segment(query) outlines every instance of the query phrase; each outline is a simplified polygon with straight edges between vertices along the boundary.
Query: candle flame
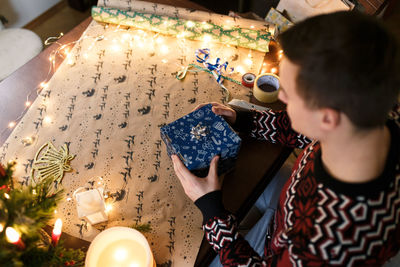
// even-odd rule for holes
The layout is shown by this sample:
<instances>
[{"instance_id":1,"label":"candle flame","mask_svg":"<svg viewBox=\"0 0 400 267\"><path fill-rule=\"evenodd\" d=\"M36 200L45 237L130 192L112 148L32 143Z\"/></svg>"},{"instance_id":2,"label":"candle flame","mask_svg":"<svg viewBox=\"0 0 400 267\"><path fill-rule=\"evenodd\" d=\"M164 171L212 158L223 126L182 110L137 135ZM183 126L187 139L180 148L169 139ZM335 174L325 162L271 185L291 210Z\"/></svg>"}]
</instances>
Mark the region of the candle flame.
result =
<instances>
[{"instance_id":1,"label":"candle flame","mask_svg":"<svg viewBox=\"0 0 400 267\"><path fill-rule=\"evenodd\" d=\"M62 225L62 221L60 218L56 220L53 231L53 234L58 235L62 234L61 233Z\"/></svg>"},{"instance_id":2,"label":"candle flame","mask_svg":"<svg viewBox=\"0 0 400 267\"><path fill-rule=\"evenodd\" d=\"M14 243L18 242L20 238L20 234L13 228L11 227L7 227L6 230L6 235L7 239L10 243Z\"/></svg>"},{"instance_id":3,"label":"candle flame","mask_svg":"<svg viewBox=\"0 0 400 267\"><path fill-rule=\"evenodd\" d=\"M114 259L118 261L124 261L126 259L127 255L127 251L123 248L119 248L115 250L114 255Z\"/></svg>"}]
</instances>

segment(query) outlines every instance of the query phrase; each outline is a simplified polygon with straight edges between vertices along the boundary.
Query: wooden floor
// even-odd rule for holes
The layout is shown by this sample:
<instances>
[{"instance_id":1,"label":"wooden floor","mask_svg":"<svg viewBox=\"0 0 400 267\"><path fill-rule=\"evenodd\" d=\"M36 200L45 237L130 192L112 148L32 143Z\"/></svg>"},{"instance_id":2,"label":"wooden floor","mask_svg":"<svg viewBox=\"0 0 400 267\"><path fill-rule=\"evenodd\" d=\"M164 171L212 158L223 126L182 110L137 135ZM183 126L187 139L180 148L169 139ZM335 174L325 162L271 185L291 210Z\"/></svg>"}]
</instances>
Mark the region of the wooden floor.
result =
<instances>
[{"instance_id":1,"label":"wooden floor","mask_svg":"<svg viewBox=\"0 0 400 267\"><path fill-rule=\"evenodd\" d=\"M66 33L76 26L85 19L90 16L90 8L83 12L78 11L72 8L68 5L67 0L62 0L62 1L23 27L30 30L31 30L40 36L43 42L49 37L59 36L60 33Z\"/></svg>"}]
</instances>

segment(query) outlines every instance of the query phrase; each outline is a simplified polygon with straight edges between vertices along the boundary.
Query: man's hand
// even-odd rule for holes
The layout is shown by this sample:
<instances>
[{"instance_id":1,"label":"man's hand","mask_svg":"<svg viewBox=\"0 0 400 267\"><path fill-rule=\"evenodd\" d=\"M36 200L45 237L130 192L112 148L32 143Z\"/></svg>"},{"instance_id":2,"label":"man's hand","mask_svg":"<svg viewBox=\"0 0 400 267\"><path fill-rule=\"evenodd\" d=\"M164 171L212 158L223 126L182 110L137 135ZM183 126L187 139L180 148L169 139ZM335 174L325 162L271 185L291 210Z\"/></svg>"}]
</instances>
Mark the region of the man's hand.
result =
<instances>
[{"instance_id":1,"label":"man's hand","mask_svg":"<svg viewBox=\"0 0 400 267\"><path fill-rule=\"evenodd\" d=\"M211 102L209 103L204 103L197 106L194 110L196 110L208 104L212 104L212 111L217 115L223 116L225 120L232 126L236 121L236 111L229 107L219 103L215 102Z\"/></svg>"},{"instance_id":2,"label":"man's hand","mask_svg":"<svg viewBox=\"0 0 400 267\"><path fill-rule=\"evenodd\" d=\"M222 182L218 177L217 172L217 168L219 157L220 156L216 156L212 159L208 175L204 178L200 178L192 174L181 161L178 156L174 155L171 156L173 163L175 172L181 183L187 196L194 202L199 198L208 193L214 191L221 189Z\"/></svg>"}]
</instances>

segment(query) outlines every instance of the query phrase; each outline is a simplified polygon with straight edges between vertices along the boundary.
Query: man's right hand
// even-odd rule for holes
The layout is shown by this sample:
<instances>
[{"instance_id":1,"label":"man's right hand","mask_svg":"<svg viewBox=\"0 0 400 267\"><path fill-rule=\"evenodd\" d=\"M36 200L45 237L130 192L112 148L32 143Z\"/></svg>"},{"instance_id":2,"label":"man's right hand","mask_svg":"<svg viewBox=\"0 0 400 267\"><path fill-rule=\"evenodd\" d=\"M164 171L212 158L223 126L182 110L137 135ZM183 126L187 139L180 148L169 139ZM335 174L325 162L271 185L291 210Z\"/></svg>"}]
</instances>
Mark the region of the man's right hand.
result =
<instances>
[{"instance_id":1,"label":"man's right hand","mask_svg":"<svg viewBox=\"0 0 400 267\"><path fill-rule=\"evenodd\" d=\"M217 115L224 117L224 118L231 126L235 124L236 120L236 111L229 107L225 105L215 102L212 102L208 103L204 103L197 106L194 110L196 110L208 104L212 104L212 111Z\"/></svg>"}]
</instances>

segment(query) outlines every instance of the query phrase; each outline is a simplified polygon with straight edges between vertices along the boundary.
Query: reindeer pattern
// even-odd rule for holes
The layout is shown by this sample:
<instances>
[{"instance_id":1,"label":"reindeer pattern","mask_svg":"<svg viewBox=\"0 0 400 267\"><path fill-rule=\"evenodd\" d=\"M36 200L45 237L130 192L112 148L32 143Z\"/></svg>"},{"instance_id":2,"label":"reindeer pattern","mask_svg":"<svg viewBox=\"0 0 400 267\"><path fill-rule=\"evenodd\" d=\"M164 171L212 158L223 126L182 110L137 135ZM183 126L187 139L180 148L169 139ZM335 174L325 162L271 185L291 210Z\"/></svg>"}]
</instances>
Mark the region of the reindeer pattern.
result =
<instances>
[{"instance_id":1,"label":"reindeer pattern","mask_svg":"<svg viewBox=\"0 0 400 267\"><path fill-rule=\"evenodd\" d=\"M142 48L126 45L118 53L109 49L112 40L105 38L82 38L71 51L76 61L72 66L63 63L16 128L0 149L0 161L4 163L10 159L19 159L16 174L21 185L27 185L30 181L30 171L37 148L47 141L52 141L57 148L67 142L71 153L77 156L70 162L74 172L66 173L62 183L68 199L78 187L92 188L101 186L110 191L114 201L106 226L127 226L143 224L151 224L151 232L145 234L154 253L157 262L162 266L193 266L202 237L200 212L185 195L174 172L164 144L160 137L160 128L190 112L199 103L224 100L224 93L214 79L206 72L187 73L185 80L179 81L171 74L190 63L195 63L195 50L201 46L200 42L188 41L184 43L173 37L163 36L165 42L175 51L166 55L157 50L157 44L152 52L149 47ZM65 200L57 210L64 222L63 232L91 241L105 226L91 226L77 217L75 202ZM213 44L212 52L219 52L217 56L239 55L238 61L248 57L248 49ZM92 22L84 36L106 36L116 30L114 25L108 27ZM248 100L249 90L243 86L225 82L233 97ZM32 145L25 146L20 140L33 134L36 138ZM262 52L258 60L254 58L254 74L261 65ZM136 33L134 29L124 29L128 32ZM52 118L50 123L45 119L46 115ZM103 0L107 5L109 0Z\"/></svg>"}]
</instances>

